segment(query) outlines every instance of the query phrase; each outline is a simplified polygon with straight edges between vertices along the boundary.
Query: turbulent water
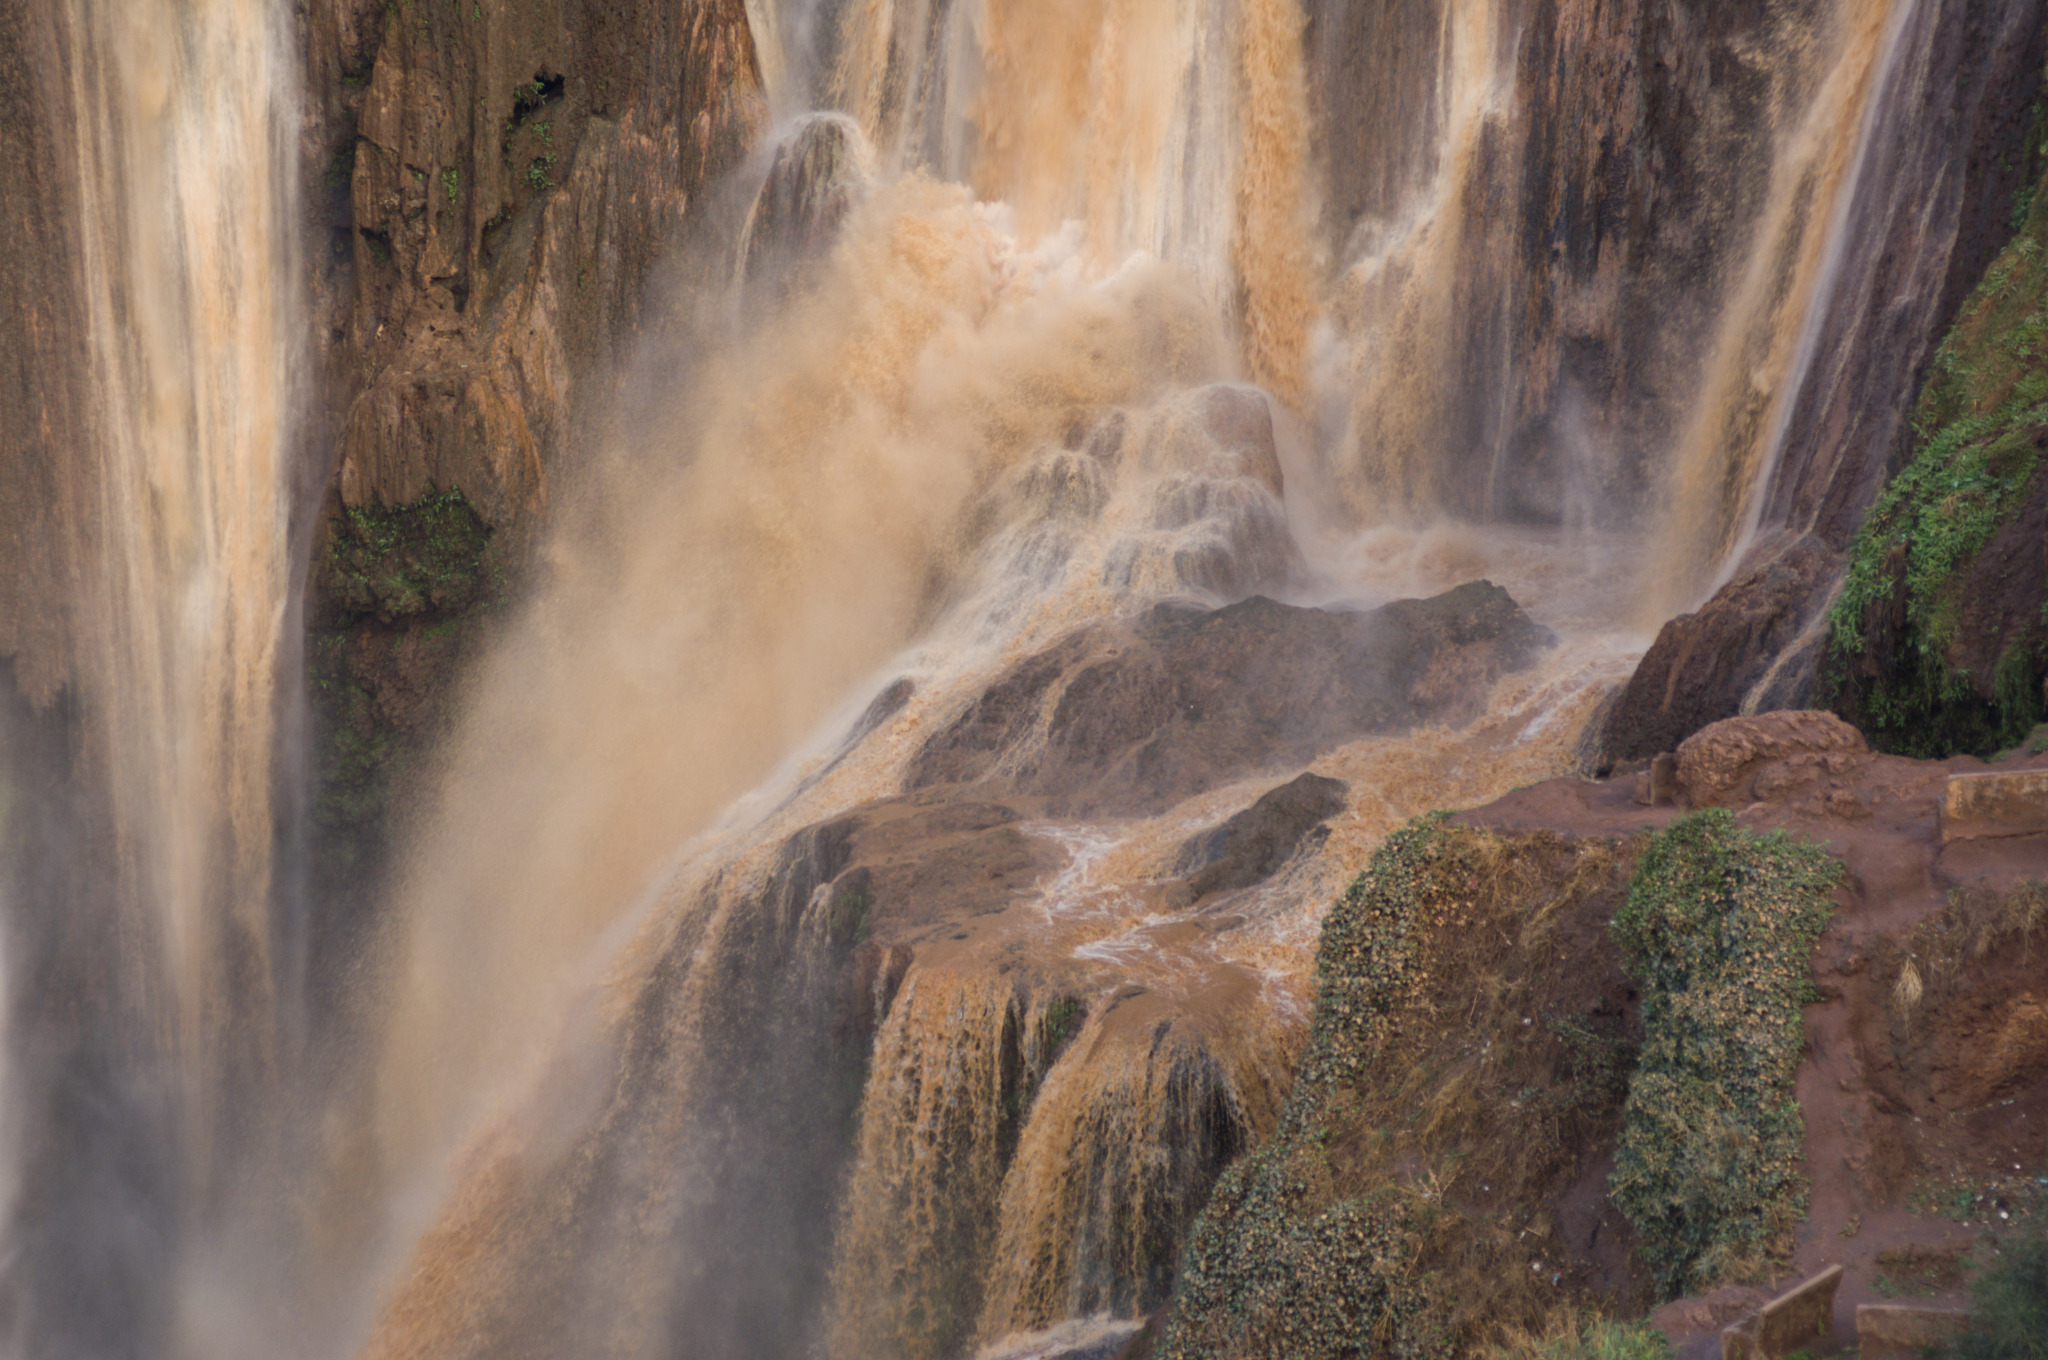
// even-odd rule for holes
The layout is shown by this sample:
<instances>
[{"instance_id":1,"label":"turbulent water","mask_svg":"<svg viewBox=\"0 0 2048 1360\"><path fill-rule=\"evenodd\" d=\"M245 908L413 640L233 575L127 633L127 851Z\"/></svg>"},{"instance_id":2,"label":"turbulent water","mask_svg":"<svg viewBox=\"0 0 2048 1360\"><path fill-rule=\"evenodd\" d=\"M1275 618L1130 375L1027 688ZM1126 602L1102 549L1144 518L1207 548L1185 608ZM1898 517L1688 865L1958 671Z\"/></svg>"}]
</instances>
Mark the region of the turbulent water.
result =
<instances>
[{"instance_id":1,"label":"turbulent water","mask_svg":"<svg viewBox=\"0 0 2048 1360\"><path fill-rule=\"evenodd\" d=\"M1486 205L1500 182L1526 15L1506 0L1420 4L1433 68L1385 141L1375 210L1334 231L1310 19L1295 0L793 0L749 10L779 129L746 172L756 205L733 239L697 243L671 317L545 544L532 598L473 678L431 813L413 830L372 957L374 1031L315 1095L293 1068L294 945L273 824L292 593L290 442L297 358L291 188L279 139L294 99L271 9L253 1L132 12L72 0L104 551L83 579L96 625L81 665L87 734L113 793L112 995L134 1043L111 1067L159 1081L128 1132L164 1142L130 1179L175 1182L117 1278L179 1277L132 1331L172 1354L950 1356L1058 1327L1108 1329L1162 1302L1178 1244L1221 1164L1272 1126L1301 1036L1319 914L1393 825L1576 768L1579 734L1663 618L1700 600L1746 543L1840 269L1843 226L1914 0L1788 6L1772 52L1752 54L1757 125L1727 193L1753 209L1722 250L1714 311L1658 352L1694 379L1661 430L1628 425L1620 397L1552 383L1540 513L1505 514L1528 452L1508 437L1513 362L1473 372L1474 278L1506 295L1523 264ZM1216 607L1254 594L1354 611L1484 578L1503 584L1558 643L1490 686L1476 711L1122 802L1031 782L1059 737L1043 724L964 792L907 799L932 744L1026 661L1089 628L1108 657L1161 600ZM1344 781L1344 810L1275 876L1194 910L1175 864L1184 842L1305 770ZM251 1303L247 1249L285 1242L287 1302ZM289 1088L317 1131L221 1128ZM936 883L931 910L849 884ZM28 1268L14 1325L33 1334L44 1281ZM10 1096L40 1079L16 1042L0 1075ZM1611 261L1587 295L1623 288ZM20 1228L15 1261L45 1248Z\"/></svg>"}]
</instances>

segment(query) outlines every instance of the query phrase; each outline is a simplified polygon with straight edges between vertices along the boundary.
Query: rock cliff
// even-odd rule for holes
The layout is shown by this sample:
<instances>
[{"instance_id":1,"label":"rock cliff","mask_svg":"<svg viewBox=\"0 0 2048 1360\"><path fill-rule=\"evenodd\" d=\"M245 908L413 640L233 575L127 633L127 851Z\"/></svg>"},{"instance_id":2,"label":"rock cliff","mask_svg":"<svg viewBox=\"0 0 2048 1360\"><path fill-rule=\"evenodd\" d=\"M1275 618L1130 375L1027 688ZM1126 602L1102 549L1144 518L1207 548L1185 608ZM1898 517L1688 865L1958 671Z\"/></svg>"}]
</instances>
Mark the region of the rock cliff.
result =
<instances>
[{"instance_id":1,"label":"rock cliff","mask_svg":"<svg viewBox=\"0 0 2048 1360\"><path fill-rule=\"evenodd\" d=\"M381 853L386 806L405 762L431 744L478 612L504 600L556 487L590 446L648 310L655 267L707 213L720 180L741 161L765 127L766 109L744 6L733 0L674 5L549 1L322 0L302 12L307 118L302 140L313 295L321 344L312 440L333 459L312 548L308 611L321 785L315 808L329 874L371 863ZM392 595L362 586L416 575L424 553L439 563L440 589Z\"/></svg>"}]
</instances>

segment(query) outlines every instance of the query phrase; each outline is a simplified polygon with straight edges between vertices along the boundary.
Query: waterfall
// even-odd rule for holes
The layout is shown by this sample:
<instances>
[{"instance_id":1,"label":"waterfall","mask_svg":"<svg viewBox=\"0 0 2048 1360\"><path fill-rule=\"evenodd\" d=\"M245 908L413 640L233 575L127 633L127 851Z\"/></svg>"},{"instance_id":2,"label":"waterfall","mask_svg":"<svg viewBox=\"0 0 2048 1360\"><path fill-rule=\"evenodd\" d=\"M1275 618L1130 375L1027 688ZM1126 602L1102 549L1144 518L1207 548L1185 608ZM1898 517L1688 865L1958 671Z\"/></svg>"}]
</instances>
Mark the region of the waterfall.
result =
<instances>
[{"instance_id":1,"label":"waterfall","mask_svg":"<svg viewBox=\"0 0 2048 1360\"><path fill-rule=\"evenodd\" d=\"M222 1256L290 1056L296 968L279 844L279 733L294 707L292 523L304 326L295 256L294 125L299 96L283 13L263 0L170 4L65 0L54 17L65 60L59 118L74 130L75 163L52 177L76 188L67 212L89 370L49 379L82 384L83 448L68 451L74 552L62 560L77 729L69 758L35 759L26 717L8 744L51 820L66 787L86 788L92 812L35 849L65 857L57 896L8 902L8 1149L24 1158L6 1261L27 1353L244 1354L257 1281Z\"/></svg>"},{"instance_id":2,"label":"waterfall","mask_svg":"<svg viewBox=\"0 0 2048 1360\"><path fill-rule=\"evenodd\" d=\"M291 577L289 542L293 405L301 339L290 249L296 213L289 168L294 149L283 134L297 99L272 6L253 0L219 6L98 5L76 0L67 13L81 55L72 75L81 121L81 237L100 424L98 506L104 556L93 565L91 700L109 768L121 891L159 974L138 981L163 999L175 1053L189 1080L187 1121L202 1165L231 1065L273 1066L281 959L273 919L273 759Z\"/></svg>"},{"instance_id":3,"label":"waterfall","mask_svg":"<svg viewBox=\"0 0 2048 1360\"><path fill-rule=\"evenodd\" d=\"M1802 0L1725 10L1489 0L747 0L777 135L693 215L637 346L551 479L524 595L505 609L435 750L357 954L326 961L363 1032L309 1034L293 801L308 354L292 7L273 0L55 0L62 207L78 333L80 434L51 505L59 622L0 619L28 677L0 688L0 1217L0 1348L35 1354L375 1357L962 1357L1063 1328L1119 1337L1167 1297L1187 1229L1228 1161L1272 1131L1304 1036L1321 914L1394 826L1582 768L1580 738L1666 617L1731 571L1752 539L1841 279L1852 217L1916 23L1938 0ZM543 230L603 232L612 205L571 160L566 102L585 73L525 66L513 108L538 154L500 218L470 223L452 158L401 185L482 258ZM1224 863L1245 818L1280 849ZM542 342L520 362L568 387Z\"/></svg>"},{"instance_id":4,"label":"waterfall","mask_svg":"<svg viewBox=\"0 0 2048 1360\"><path fill-rule=\"evenodd\" d=\"M854 0L751 10L783 135L760 156L735 268L641 364L656 415L619 428L548 543L549 580L485 666L429 821L413 837L390 940L393 997L348 1184L386 1202L366 1355L487 1354L951 1356L1096 1313L1131 1317L1162 1301L1177 1244L1224 1161L1268 1132L1295 1058L1319 913L1389 828L1431 806L1477 802L1572 768L1577 735L1644 646L1645 546L1718 525L1672 557L1706 576L1735 547L1767 454L1759 400L1791 397L1898 23L1882 4L1790 6L1706 132L1741 178L1712 206L1711 266L1625 280L1613 258L1529 263L1523 223L1496 208L1533 175L1531 15L1510 0L1429 4L1415 123L1430 151L1384 168L1368 207L1334 232L1308 13L1290 0ZM1283 779L1238 772L1137 797L1048 773L1090 767L1059 726L1098 662L1152 646L1155 607L1202 609L1257 593L1356 609L1485 577L1506 581L1560 643L1455 722L1342 741L1302 764L1348 790L1325 840L1212 920L1188 909L1184 845ZM1662 366L1711 376L1642 417L1619 380L1605 390L1560 316ZM946 748L994 710L1043 713L987 759ZM1639 333L1666 282L1716 325ZM532 1272L583 1302L513 1288ZM1570 98L1612 94L1591 74Z\"/></svg>"}]
</instances>

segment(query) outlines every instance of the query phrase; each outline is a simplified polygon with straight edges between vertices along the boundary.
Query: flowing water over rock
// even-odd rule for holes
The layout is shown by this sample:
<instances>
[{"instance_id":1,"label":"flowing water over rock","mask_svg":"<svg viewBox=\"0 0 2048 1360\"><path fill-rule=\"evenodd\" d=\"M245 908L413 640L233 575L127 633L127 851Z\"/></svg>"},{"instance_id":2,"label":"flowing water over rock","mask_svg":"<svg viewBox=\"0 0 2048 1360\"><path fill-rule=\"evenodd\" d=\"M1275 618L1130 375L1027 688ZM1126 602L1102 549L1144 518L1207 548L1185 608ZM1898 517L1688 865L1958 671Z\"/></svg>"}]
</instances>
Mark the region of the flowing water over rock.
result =
<instances>
[{"instance_id":1,"label":"flowing water over rock","mask_svg":"<svg viewBox=\"0 0 2048 1360\"><path fill-rule=\"evenodd\" d=\"M16 629L39 613L63 644L33 652L17 673L33 701L64 687L59 718L28 711L8 719L10 887L7 915L9 1228L6 1327L23 1354L205 1354L262 1313L246 1240L268 1226L240 1173L265 1138L298 1040L297 980L304 966L292 910L286 792L274 780L296 717L292 521L301 488L294 446L304 343L294 242L297 207L288 132L299 94L278 14L257 0L205 5L103 5L53 4L41 30L61 55L41 116L68 130L70 162L41 169L66 195L47 209L67 224L68 271L49 260L40 325L77 326L84 364L40 379L73 390L80 421L38 467L69 499L16 529L62 584L15 616Z\"/></svg>"},{"instance_id":2,"label":"flowing water over rock","mask_svg":"<svg viewBox=\"0 0 2048 1360\"><path fill-rule=\"evenodd\" d=\"M314 1136L258 1139L289 1186L306 1268L288 1311L321 1324L300 1353L377 1356L949 1357L1101 1349L1167 1297L1185 1235L1225 1164L1273 1130L1302 1042L1320 914L1394 825L1583 766L1582 738L1665 617L1712 588L1753 536L1843 271L1845 231L1905 57L1937 0L1797 0L1761 8L1448 0L1045 0L759 2L748 13L779 133L738 176L749 209L698 231L580 476L559 486L533 589L470 681L365 957L346 960L366 1031L320 1075ZM93 960L143 1051L106 1060L162 1082L122 1130L172 1145L131 1155L133 1180L265 1240L262 1212L218 1209L223 1093L259 1090L289 1063L294 935L281 929L272 812L291 602L292 192L273 138L291 98L267 10L230 4L127 27L82 0L68 11L100 498L69 668L94 787L110 790L118 957ZM226 1280L209 1308L122 1325L199 1353L255 1353L266 1332ZM117 1278L160 1251L222 1271L175 1207L154 1217ZM58 681L27 674L8 750L43 742ZM0 1075L10 1093L42 1078L17 1032ZM539 139L549 72L504 132ZM16 1211L25 1254L50 1210ZM341 495L365 495L350 442ZM88 1148L71 1174L127 1163ZM0 1152L50 1136L2 1126Z\"/></svg>"}]
</instances>

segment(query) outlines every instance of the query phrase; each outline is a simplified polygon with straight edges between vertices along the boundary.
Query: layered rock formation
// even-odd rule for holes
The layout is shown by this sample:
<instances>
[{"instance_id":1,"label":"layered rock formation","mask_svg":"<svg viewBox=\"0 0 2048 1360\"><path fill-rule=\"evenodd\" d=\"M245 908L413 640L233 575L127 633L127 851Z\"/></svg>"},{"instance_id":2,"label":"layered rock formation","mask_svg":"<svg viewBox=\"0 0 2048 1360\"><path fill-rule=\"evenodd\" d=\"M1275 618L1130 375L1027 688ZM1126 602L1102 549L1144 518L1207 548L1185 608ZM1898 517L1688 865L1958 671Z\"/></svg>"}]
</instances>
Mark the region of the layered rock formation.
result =
<instances>
[{"instance_id":1,"label":"layered rock formation","mask_svg":"<svg viewBox=\"0 0 2048 1360\"><path fill-rule=\"evenodd\" d=\"M674 6L561 3L381 4L374 0L323 0L302 17L309 116L302 140L322 374L311 437L335 460L314 543L309 606L322 783L316 808L329 875L369 866L381 853L388 800L406 762L433 744L477 608L503 600L557 487L595 438L649 306L653 270L709 212L719 184L759 138L767 116L745 11L737 2ZM440 563L440 589L394 598L350 584L416 575L422 547Z\"/></svg>"},{"instance_id":2,"label":"layered rock formation","mask_svg":"<svg viewBox=\"0 0 2048 1360\"><path fill-rule=\"evenodd\" d=\"M1091 1313L1137 1316L1166 1301L1184 1236L1224 1166L1271 1130L1296 1040L1269 993L1274 908L1254 894L1322 848L1316 829L1347 810L1345 783L1309 773L1269 788L1190 837L1181 818L1220 785L1288 772L1349 743L1477 715L1498 678L1525 668L1551 640L1498 587L1476 582L1436 598L1346 614L1255 599L1220 609L1164 605L1123 625L1095 624L1002 668L971 694L918 714L909 684L887 686L821 776L908 744L895 792L693 868L627 952L600 1007L518 1112L478 1139L459 1164L458 1187L387 1297L371 1355L536 1354L779 1356L826 1338L835 1355L937 1358ZM1136 830L1157 813L1175 834L1156 849Z\"/></svg>"}]
</instances>

